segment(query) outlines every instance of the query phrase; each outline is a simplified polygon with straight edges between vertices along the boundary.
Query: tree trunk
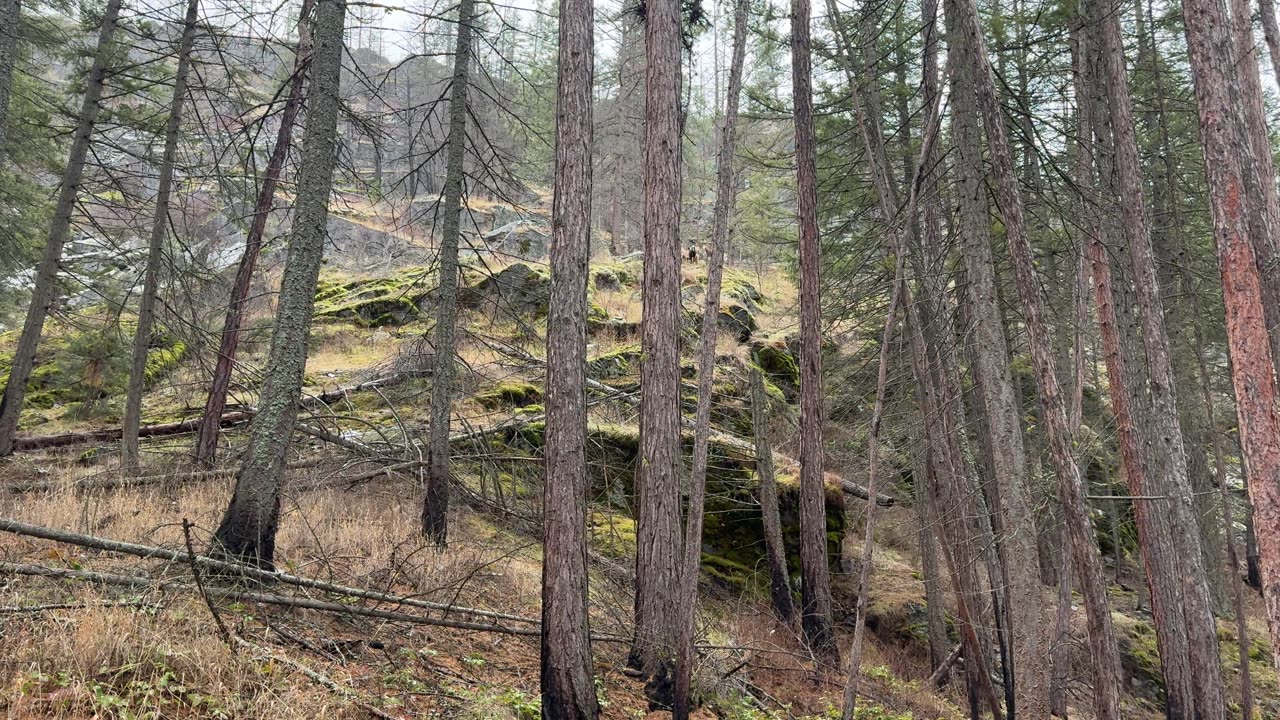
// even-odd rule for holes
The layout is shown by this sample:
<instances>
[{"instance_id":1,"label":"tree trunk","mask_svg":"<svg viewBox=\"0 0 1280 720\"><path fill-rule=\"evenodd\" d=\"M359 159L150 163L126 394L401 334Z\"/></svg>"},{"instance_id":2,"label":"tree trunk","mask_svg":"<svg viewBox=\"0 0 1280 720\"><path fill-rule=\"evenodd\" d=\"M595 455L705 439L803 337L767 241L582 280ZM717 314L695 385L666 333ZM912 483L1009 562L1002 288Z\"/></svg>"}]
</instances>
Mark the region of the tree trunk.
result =
<instances>
[{"instance_id":1,"label":"tree trunk","mask_svg":"<svg viewBox=\"0 0 1280 720\"><path fill-rule=\"evenodd\" d=\"M0 0L0 157L3 157L7 137L8 113L10 102L13 72L17 64L18 56L18 46L21 11L21 0Z\"/></svg>"},{"instance_id":2,"label":"tree trunk","mask_svg":"<svg viewBox=\"0 0 1280 720\"><path fill-rule=\"evenodd\" d=\"M938 482L931 475L930 461L927 454L927 441L921 436L914 439L912 458L913 462L912 471L921 560L921 573L926 603L926 632L929 644L930 671L935 672L942 666L952 644L947 635L943 592L940 581L940 572L938 556L938 544L930 518L936 515L936 511L932 508L933 496L928 488Z\"/></svg>"},{"instance_id":3,"label":"tree trunk","mask_svg":"<svg viewBox=\"0 0 1280 720\"><path fill-rule=\"evenodd\" d=\"M592 189L594 21L593 0L561 0L559 22L559 75L557 96L556 147L551 256L552 283L547 322L547 345L544 494L543 499L543 592L541 674L543 718L547 720L590 720L599 716L592 661L589 626L587 536L586 400L585 396L587 340L586 316Z\"/></svg>"},{"instance_id":4,"label":"tree trunk","mask_svg":"<svg viewBox=\"0 0 1280 720\"><path fill-rule=\"evenodd\" d=\"M297 29L298 39L288 96L281 113L276 139L255 204L253 217L231 291L212 378L195 447L195 462L202 467L212 467L215 463L220 426L217 420L224 412L252 280L263 244L267 221L274 204L275 194L289 152L297 116L303 103L303 89L311 47L310 12L313 0L303 0L299 12Z\"/></svg>"},{"instance_id":5,"label":"tree trunk","mask_svg":"<svg viewBox=\"0 0 1280 720\"><path fill-rule=\"evenodd\" d=\"M269 569L273 568L274 550L285 461L296 419L312 318L316 286L323 255L326 225L336 157L337 129L345 5L341 0L317 0L314 57L311 64L312 83L308 101L308 120L295 205L295 213L276 314L274 332L256 417L251 424L249 443L236 481L235 492L213 540L218 553Z\"/></svg>"},{"instance_id":6,"label":"tree trunk","mask_svg":"<svg viewBox=\"0 0 1280 720\"><path fill-rule=\"evenodd\" d=\"M913 468L916 484L917 517L920 525L921 570L926 600L926 626L930 649L931 671L936 671L945 660L950 642L946 635L945 618L939 575L936 534L928 520L935 513L933 496L926 488L938 481L935 474L930 481L932 470L927 451L927 440L920 436ZM938 0L924 0L921 7L924 87L923 106L933 114L925 121L926 132L938 132L938 100L940 88L937 60L938 33L937 28ZM922 215L925 246L941 247L940 199L936 196L944 183L941 176L944 169L934 140L922 158L925 188L920 192L925 198ZM923 493L919 483L924 483Z\"/></svg>"},{"instance_id":7,"label":"tree trunk","mask_svg":"<svg viewBox=\"0 0 1280 720\"><path fill-rule=\"evenodd\" d=\"M688 718L691 707L691 691L698 576L700 569L705 491L711 423L710 417L719 323L720 299L723 270L730 231L730 217L736 201L735 172L736 130L745 56L749 0L737 0L735 5L734 38L725 110L720 130L715 198L711 242L707 252L707 282L700 334L698 392L695 414L695 432L684 545L684 563L681 573L683 604L676 672L674 717L679 720Z\"/></svg>"},{"instance_id":8,"label":"tree trunk","mask_svg":"<svg viewBox=\"0 0 1280 720\"><path fill-rule=\"evenodd\" d=\"M1264 596L1275 664L1280 666L1280 419L1277 415L1274 364L1264 308L1263 282L1254 250L1274 231L1268 213L1254 213L1261 222L1249 224L1249 189L1272 183L1273 177L1260 178L1250 136L1242 120L1246 113L1235 71L1235 46L1225 34L1228 19L1221 0L1183 0L1183 15L1194 84L1226 316L1226 324L1242 451L1258 533Z\"/></svg>"},{"instance_id":9,"label":"tree trunk","mask_svg":"<svg viewBox=\"0 0 1280 720\"><path fill-rule=\"evenodd\" d=\"M789 626L795 621L795 610L790 587L790 578L785 555L771 444L769 436L769 400L765 390L762 372L758 366L752 365L750 372L752 419L756 456L756 472L759 484L758 488L770 581L770 595L775 616L783 623Z\"/></svg>"},{"instance_id":10,"label":"tree trunk","mask_svg":"<svg viewBox=\"0 0 1280 720\"><path fill-rule=\"evenodd\" d=\"M142 293L138 311L123 421L122 442L122 461L127 470L136 470L139 465L139 429L141 422L142 396L146 386L146 367L153 323L159 272L163 259L165 242L170 221L169 211L179 132L185 100L191 53L195 38L199 4L197 0L189 0L187 7L179 49L173 96L165 133L165 141Z\"/></svg>"},{"instance_id":11,"label":"tree trunk","mask_svg":"<svg viewBox=\"0 0 1280 720\"><path fill-rule=\"evenodd\" d=\"M799 228L800 378L800 508L802 583L802 624L805 637L810 647L821 660L838 664L839 652L835 641L831 587L826 548L823 424L821 311L821 262L817 208L815 135L813 111L809 0L791 0L791 43L797 184L797 219Z\"/></svg>"},{"instance_id":12,"label":"tree trunk","mask_svg":"<svg viewBox=\"0 0 1280 720\"><path fill-rule=\"evenodd\" d=\"M1262 588L1262 578L1261 563L1254 520L1254 515L1252 503L1247 501L1245 509L1245 556L1246 572L1245 579L1247 585L1261 592Z\"/></svg>"},{"instance_id":13,"label":"tree trunk","mask_svg":"<svg viewBox=\"0 0 1280 720\"><path fill-rule=\"evenodd\" d=\"M1228 564L1227 581L1230 587L1233 612L1236 622L1237 644L1237 661L1240 681L1241 699L1240 711L1242 720L1252 720L1254 704L1249 656L1251 645L1247 623L1243 585L1240 575L1239 551L1236 544L1233 515L1224 449L1215 416L1211 381L1204 349L1206 344L1197 324L1194 344L1198 373L1198 383L1207 416L1207 424L1214 462L1214 469L1222 507L1223 527ZM1198 303L1195 303L1195 317L1200 317Z\"/></svg>"},{"instance_id":14,"label":"tree trunk","mask_svg":"<svg viewBox=\"0 0 1280 720\"><path fill-rule=\"evenodd\" d=\"M679 591L681 546L680 470L681 466L680 353L680 242L679 231L681 200L681 5L675 0L659 0L646 4L646 100L644 158L644 259L640 430L640 466L637 476L638 511L635 609L636 623L631 662L648 676L650 703L670 707L673 697L672 679L681 623Z\"/></svg>"},{"instance_id":15,"label":"tree trunk","mask_svg":"<svg viewBox=\"0 0 1280 720\"><path fill-rule=\"evenodd\" d=\"M1001 211L1008 237L1009 250L1024 316L1032 362L1038 386L1044 428L1059 485L1059 491L1073 549L1073 556L1089 620L1089 636L1095 683L1095 712L1099 720L1119 720L1120 672L1116 641L1098 552L1080 471L1075 461L1065 405L1055 370L1055 360L1023 216L1023 208L1000 104L973 0L955 0L957 33L963 48L963 64L974 70L975 88L988 140Z\"/></svg>"},{"instance_id":16,"label":"tree trunk","mask_svg":"<svg viewBox=\"0 0 1280 720\"><path fill-rule=\"evenodd\" d=\"M439 271L436 322L433 333L434 358L424 495L421 523L423 536L440 547L447 545L449 489L449 434L452 415L451 408L455 370L455 337L459 272L458 252L464 208L465 172L464 164L467 141L467 122L473 26L478 18L475 0L460 0L459 6L449 107L450 111L445 181L438 207L443 214L442 230L438 253Z\"/></svg>"},{"instance_id":17,"label":"tree trunk","mask_svg":"<svg viewBox=\"0 0 1280 720\"><path fill-rule=\"evenodd\" d=\"M36 274L31 300L25 322L11 361L11 368L0 406L0 456L11 455L26 393L26 387L34 367L36 350L42 334L44 322L58 295L58 272L64 246L69 236L86 158L99 112L107 65L109 59L121 4L121 0L108 0L104 10L94 59L86 80L86 88L66 167L59 190L50 231Z\"/></svg>"},{"instance_id":18,"label":"tree trunk","mask_svg":"<svg viewBox=\"0 0 1280 720\"><path fill-rule=\"evenodd\" d=\"M1250 239L1260 272L1264 317L1268 329L1273 368L1280 376L1280 274L1275 271L1280 265L1280 239L1274 234L1280 230L1280 194L1275 183L1276 173L1263 98L1248 0L1230 0L1231 29L1235 44L1224 47L1223 76L1237 92L1232 102L1239 102L1243 112L1231 121L1245 134L1243 141L1251 147L1252 153L1244 153L1237 149L1237 162L1241 165ZM1188 38L1193 30L1187 27ZM1193 64L1193 79L1197 73Z\"/></svg>"},{"instance_id":19,"label":"tree trunk","mask_svg":"<svg viewBox=\"0 0 1280 720\"><path fill-rule=\"evenodd\" d=\"M853 720L855 715L857 691L865 634L870 575L873 561L874 540L875 498L879 470L880 428L884 412L889 351L897 318L898 305L903 293L903 269L905 254L898 254L895 273L890 289L890 300L881 337L875 399L869 428L868 447L868 497L866 502L864 536L860 564L854 635L850 650L847 678L844 689L841 720Z\"/></svg>"},{"instance_id":20,"label":"tree trunk","mask_svg":"<svg viewBox=\"0 0 1280 720\"><path fill-rule=\"evenodd\" d=\"M1146 537L1143 552L1160 558L1149 566L1153 605L1158 595L1170 604L1171 612L1162 619L1157 611L1157 635L1186 636L1186 660L1176 660L1162 652L1162 668L1183 661L1188 668L1192 705L1182 707L1173 686L1168 687L1167 711L1171 717L1196 717L1211 720L1225 718L1225 689L1221 677L1216 628L1203 562L1199 532L1186 532L1190 528L1197 528L1175 393L1175 381L1144 196L1144 184L1139 163L1134 119L1126 72L1119 8L1104 2L1101 23L1106 84L1110 101L1112 127L1123 232L1132 266L1148 374L1145 390L1151 412L1145 419L1156 445L1148 449L1148 456L1162 459L1155 472L1145 474L1147 483L1142 494L1167 496L1169 501L1154 501L1148 512L1164 515L1172 525L1167 537Z\"/></svg>"},{"instance_id":21,"label":"tree trunk","mask_svg":"<svg viewBox=\"0 0 1280 720\"><path fill-rule=\"evenodd\" d=\"M1175 385L1182 394L1178 402L1187 453L1187 469L1194 496L1194 513L1201 539L1203 563L1214 607L1225 607L1227 582L1224 576L1224 551L1220 536L1222 524L1217 511L1207 459L1208 442L1205 409L1196 393L1199 384L1190 358L1194 353L1188 329L1200 316L1188 311L1188 306L1196 304L1190 273L1180 263L1163 263L1160 283L1168 288L1180 284L1177 292L1170 293L1168 309L1169 340L1174 354ZM1164 215L1167 230L1163 233L1152 232L1156 255L1171 258L1182 257L1187 248L1183 215L1179 205L1180 191L1177 152L1171 137L1165 74L1159 63L1159 50L1151 34L1146 31L1146 20L1141 0L1137 0L1134 5L1138 29L1138 57L1154 87L1155 102L1150 123L1157 130L1164 177L1152 182L1154 213Z\"/></svg>"},{"instance_id":22,"label":"tree trunk","mask_svg":"<svg viewBox=\"0 0 1280 720\"><path fill-rule=\"evenodd\" d=\"M953 133L959 214L957 229L966 276L965 301L972 318L973 372L986 420L992 457L991 474L995 482L995 511L1002 516L1001 553L1008 578L1013 646L1017 714L1026 717L1046 717L1048 696L1047 634L1043 619L1032 496L1027 471L1022 424L1007 355L1008 344L1000 314L985 187L981 177L982 159L974 85L974 67L957 59L952 73ZM953 33L952 52L958 52L960 43Z\"/></svg>"},{"instance_id":23,"label":"tree trunk","mask_svg":"<svg viewBox=\"0 0 1280 720\"><path fill-rule=\"evenodd\" d=\"M997 720L1002 716L999 699L992 685L988 659L990 643L984 620L983 596L977 570L981 552L977 549L976 512L972 501L973 491L956 478L956 459L946 437L949 429L941 420L937 373L931 370L918 312L907 297L905 320L917 401L928 446L927 454L934 467L933 482L925 490L933 496L926 509L931 513L927 525L938 528L943 557L953 584L957 608L957 630L964 648L966 676L975 702L979 694ZM979 712L974 704L974 717Z\"/></svg>"},{"instance_id":24,"label":"tree trunk","mask_svg":"<svg viewBox=\"0 0 1280 720\"><path fill-rule=\"evenodd\" d=\"M1266 44L1268 48L1272 71L1279 83L1280 81L1280 31L1277 27L1275 6L1273 0L1258 0L1258 8Z\"/></svg>"}]
</instances>

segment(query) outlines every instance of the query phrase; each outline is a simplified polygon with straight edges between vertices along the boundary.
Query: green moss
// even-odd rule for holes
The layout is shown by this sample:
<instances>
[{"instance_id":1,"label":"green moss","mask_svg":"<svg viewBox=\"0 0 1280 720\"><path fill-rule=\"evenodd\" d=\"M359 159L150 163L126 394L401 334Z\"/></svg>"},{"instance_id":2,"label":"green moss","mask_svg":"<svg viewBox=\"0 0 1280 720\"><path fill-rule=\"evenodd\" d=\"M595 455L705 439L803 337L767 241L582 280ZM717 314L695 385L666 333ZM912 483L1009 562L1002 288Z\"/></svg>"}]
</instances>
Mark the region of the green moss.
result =
<instances>
[{"instance_id":1,"label":"green moss","mask_svg":"<svg viewBox=\"0 0 1280 720\"><path fill-rule=\"evenodd\" d=\"M614 379L631 375L642 355L640 343L629 343L621 346L588 361L588 375L598 379Z\"/></svg>"},{"instance_id":2,"label":"green moss","mask_svg":"<svg viewBox=\"0 0 1280 720\"><path fill-rule=\"evenodd\" d=\"M592 279L594 287L602 290L617 289L636 285L639 281L641 272L638 262L614 262L594 265L592 269Z\"/></svg>"},{"instance_id":3,"label":"green moss","mask_svg":"<svg viewBox=\"0 0 1280 720\"><path fill-rule=\"evenodd\" d=\"M145 376L147 385L151 385L163 377L179 363L185 355L187 349L185 344L179 340L173 340L168 344L153 345L148 351L146 362Z\"/></svg>"},{"instance_id":4,"label":"green moss","mask_svg":"<svg viewBox=\"0 0 1280 720\"><path fill-rule=\"evenodd\" d=\"M539 402L542 398L542 390L538 385L522 380L510 380L502 382L490 389L477 394L475 398L484 407L494 409L505 406L524 407Z\"/></svg>"},{"instance_id":5,"label":"green moss","mask_svg":"<svg viewBox=\"0 0 1280 720\"><path fill-rule=\"evenodd\" d=\"M636 525L634 519L618 513L601 511L592 511L589 517L588 528L593 546L606 555L619 558L627 558L634 556L636 545Z\"/></svg>"},{"instance_id":6,"label":"green moss","mask_svg":"<svg viewBox=\"0 0 1280 720\"><path fill-rule=\"evenodd\" d=\"M320 281L317 287L315 313L316 318L335 318L347 320L365 327L399 326L420 317L420 308L432 289L427 280L431 275L426 268L415 267L402 270L389 277L349 280L328 278Z\"/></svg>"},{"instance_id":7,"label":"green moss","mask_svg":"<svg viewBox=\"0 0 1280 720\"><path fill-rule=\"evenodd\" d=\"M1118 634L1121 664L1127 680L1137 693L1156 699L1162 695L1164 686L1156 635L1151 625L1143 621L1113 613L1113 618Z\"/></svg>"},{"instance_id":8,"label":"green moss","mask_svg":"<svg viewBox=\"0 0 1280 720\"><path fill-rule=\"evenodd\" d=\"M751 579L755 571L750 567L734 561L728 558L704 552L701 557L701 566L704 573L727 584L737 586L745 586Z\"/></svg>"},{"instance_id":9,"label":"green moss","mask_svg":"<svg viewBox=\"0 0 1280 720\"><path fill-rule=\"evenodd\" d=\"M767 338L753 343L753 359L777 390L778 386L793 390L799 388L799 370L797 361L784 338Z\"/></svg>"},{"instance_id":10,"label":"green moss","mask_svg":"<svg viewBox=\"0 0 1280 720\"><path fill-rule=\"evenodd\" d=\"M87 308L77 315L73 323L52 316L46 323L45 332L37 349L36 362L28 382L24 408L33 411L49 410L61 405L70 406L83 417L96 416L103 412L105 402L125 394L129 378L133 336L136 330L136 319L129 315L120 315L106 307ZM184 342L158 328L151 338L145 370L144 384L149 386L160 380L180 363L187 351ZM8 375L18 339L18 332L0 333L0 374Z\"/></svg>"}]
</instances>

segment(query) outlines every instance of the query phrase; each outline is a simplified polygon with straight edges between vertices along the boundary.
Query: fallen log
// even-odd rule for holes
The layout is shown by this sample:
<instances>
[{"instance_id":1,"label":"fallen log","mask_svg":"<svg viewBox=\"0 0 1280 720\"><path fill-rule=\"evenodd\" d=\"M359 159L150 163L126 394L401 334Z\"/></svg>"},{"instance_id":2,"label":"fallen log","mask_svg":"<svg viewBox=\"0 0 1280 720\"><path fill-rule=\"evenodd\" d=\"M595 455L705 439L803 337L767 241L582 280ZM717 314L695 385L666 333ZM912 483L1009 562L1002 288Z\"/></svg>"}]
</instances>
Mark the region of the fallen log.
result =
<instances>
[{"instance_id":1,"label":"fallen log","mask_svg":"<svg viewBox=\"0 0 1280 720\"><path fill-rule=\"evenodd\" d=\"M13 483L4 486L0 491L11 494L22 494L36 492L46 492L68 487L77 491L108 489L129 489L160 484L183 484L201 482L232 477L238 472L238 465L232 465L214 470L131 476L123 473L112 474L102 477L97 475L80 479L70 483L57 480L45 480ZM291 470L309 468L333 458L329 456L322 456L287 464L287 468Z\"/></svg>"},{"instance_id":2,"label":"fallen log","mask_svg":"<svg viewBox=\"0 0 1280 720\"><path fill-rule=\"evenodd\" d=\"M195 556L195 562L203 568L256 580L286 584L350 597L354 597L397 605L424 608L448 613L453 612L497 620L502 620L538 625L540 620L515 615L457 606L337 584L289 574L264 570L247 565L215 559L207 556ZM186 553L163 548L119 541L34 525L7 518L0 518L0 531L105 551L186 564L190 561Z\"/></svg>"},{"instance_id":3,"label":"fallen log","mask_svg":"<svg viewBox=\"0 0 1280 720\"><path fill-rule=\"evenodd\" d=\"M58 448L80 444L119 441L123 431L119 427L96 430L30 437L20 437L15 440L14 452L24 452ZM193 432L200 426L200 417L177 422L148 425L139 428L139 437L145 438L175 435ZM248 422L254 413L250 411L237 411L224 414L220 423L222 427L231 427Z\"/></svg>"},{"instance_id":4,"label":"fallen log","mask_svg":"<svg viewBox=\"0 0 1280 720\"><path fill-rule=\"evenodd\" d=\"M414 624L532 637L540 636L540 627L517 627L426 616L295 596L255 592L223 587L208 587L208 595L217 599L273 605L296 609L303 609ZM148 578L79 570L71 570L35 565L0 562L0 572L60 579L70 579L104 585L119 585L140 589L153 586L157 582ZM592 641L626 644L631 642L630 638L613 635L592 635ZM197 592L195 584L168 582L159 587ZM460 614L477 612L470 608L449 606ZM518 616L505 616L513 620L538 623Z\"/></svg>"},{"instance_id":5,"label":"fallen log","mask_svg":"<svg viewBox=\"0 0 1280 720\"><path fill-rule=\"evenodd\" d=\"M845 479L841 478L839 482L842 492L864 500L868 500L868 491L866 487ZM876 492L876 505L883 507L891 507L897 504L897 500L893 497Z\"/></svg>"},{"instance_id":6,"label":"fallen log","mask_svg":"<svg viewBox=\"0 0 1280 720\"><path fill-rule=\"evenodd\" d=\"M104 428L104 429L29 437L20 437L15 440L14 452L24 452L58 448L81 444L109 442L121 440L122 428ZM299 401L299 406L305 409L333 403L354 393L391 387L403 381L408 377L409 373L397 373L350 386L346 386L305 397ZM168 436L195 432L200 426L201 418L196 417L176 422L146 425L139 428L139 437L143 438ZM227 413L222 416L220 424L223 428L244 424L252 418L256 411L251 408ZM301 428L305 433L309 428Z\"/></svg>"}]
</instances>

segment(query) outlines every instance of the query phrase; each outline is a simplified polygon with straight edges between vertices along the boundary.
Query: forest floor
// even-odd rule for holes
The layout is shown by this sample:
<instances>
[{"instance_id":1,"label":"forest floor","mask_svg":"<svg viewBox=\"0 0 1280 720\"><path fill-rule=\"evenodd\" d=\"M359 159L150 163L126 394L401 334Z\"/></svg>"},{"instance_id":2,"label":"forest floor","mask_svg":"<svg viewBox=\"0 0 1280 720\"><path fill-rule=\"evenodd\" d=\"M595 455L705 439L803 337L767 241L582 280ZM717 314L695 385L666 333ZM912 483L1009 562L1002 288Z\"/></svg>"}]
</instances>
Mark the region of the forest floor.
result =
<instances>
[{"instance_id":1,"label":"forest floor","mask_svg":"<svg viewBox=\"0 0 1280 720\"><path fill-rule=\"evenodd\" d=\"M538 718L538 618L540 601L541 389L546 278L544 265L493 254L470 264L459 355L464 364L455 405L454 493L448 549L427 548L418 536L419 481L413 440L425 426L429 388L431 275L416 266L376 272L331 265L322 280L305 383L311 402L302 421L338 440L300 439L293 449L276 550L280 571L459 609L446 611L290 586L229 585L226 577L202 577L182 556L165 562L0 532L0 661L0 715L11 718L320 718L337 717ZM753 356L767 369L779 427L775 433L782 493L794 492L794 287L780 268L741 266L729 272L716 375L716 444L699 615L701 718L828 718L838 705L843 671L816 667L791 628L774 620L767 606L754 501L743 369ZM591 413L591 602L597 682L605 718L648 718L642 683L624 672L632 607L634 527L629 511L635 455L639 312L638 263L604 256L592 264ZM1 464L0 518L186 553L188 531L195 553L205 548L231 493L230 474L193 475L186 460L190 435L147 440L147 483L121 487L114 443L100 441L21 453ZM958 683L930 688L915 510L900 501L878 514L860 714L864 720L959 719L966 703ZM41 359L47 401L23 414L23 435L45 437L118 425L119 397L92 328L65 323L58 344ZM829 429L829 498L839 518L834 548L846 559L857 556L864 503L845 501L840 482L864 482L865 407L876 340L858 326L832 334L840 369L828 385L833 419ZM1158 656L1136 569L1126 567L1129 581L1111 588L1128 689L1125 718L1160 718ZM188 419L201 407L207 369L175 342L146 400L148 424ZM1250 595L1251 669L1263 719L1280 717L1280 691L1265 648L1260 599ZM1089 717L1083 614L1077 603L1073 618L1071 717ZM841 647L849 647L857 573L855 560L839 562L834 579ZM272 308L263 304L245 345L247 367L264 363ZM685 267L685 307L696 309L706 267ZM1235 681L1234 623L1220 623L1224 666ZM255 403L249 371L231 401L244 409ZM35 577L14 571L17 563L82 578ZM888 446L907 448L909 431L890 423ZM910 497L901 479L884 491L898 499ZM101 574L132 577L132 585L103 584ZM519 617L483 621L469 608ZM243 593L271 594L286 604L247 600ZM227 430L231 448L243 442L243 426ZM1046 587L1043 599L1049 618L1056 591ZM96 378L93 395L80 397L88 378ZM901 453L889 452L889 461L909 468ZM690 359L684 394L694 388Z\"/></svg>"}]
</instances>

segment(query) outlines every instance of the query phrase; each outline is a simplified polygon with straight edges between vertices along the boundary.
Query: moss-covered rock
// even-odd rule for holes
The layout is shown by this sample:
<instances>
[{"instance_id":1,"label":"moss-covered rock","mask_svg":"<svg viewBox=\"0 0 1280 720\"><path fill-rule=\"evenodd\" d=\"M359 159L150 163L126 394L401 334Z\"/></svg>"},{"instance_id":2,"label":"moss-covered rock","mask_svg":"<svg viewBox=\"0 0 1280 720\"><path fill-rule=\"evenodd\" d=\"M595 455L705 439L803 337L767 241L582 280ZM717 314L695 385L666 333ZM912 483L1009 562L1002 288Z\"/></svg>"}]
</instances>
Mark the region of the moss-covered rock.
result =
<instances>
[{"instance_id":1,"label":"moss-covered rock","mask_svg":"<svg viewBox=\"0 0 1280 720\"><path fill-rule=\"evenodd\" d=\"M589 360L587 367L589 376L599 380L607 380L625 377L638 370L638 364L642 355L641 346L637 343L630 343L616 348Z\"/></svg>"},{"instance_id":2,"label":"moss-covered rock","mask_svg":"<svg viewBox=\"0 0 1280 720\"><path fill-rule=\"evenodd\" d=\"M489 389L476 394L475 398L483 406L490 409L502 407L518 407L523 408L540 402L542 398L542 391L539 386L524 380L506 380Z\"/></svg>"},{"instance_id":3,"label":"moss-covered rock","mask_svg":"<svg viewBox=\"0 0 1280 720\"><path fill-rule=\"evenodd\" d=\"M799 390L799 370L795 350L789 337L767 337L757 339L752 343L753 359L770 381L783 391L789 399Z\"/></svg>"},{"instance_id":4,"label":"moss-covered rock","mask_svg":"<svg viewBox=\"0 0 1280 720\"><path fill-rule=\"evenodd\" d=\"M592 280L594 288L603 291L617 291L627 287L632 287L639 283L641 274L640 263L635 261L619 261L615 262L597 264L592 267Z\"/></svg>"},{"instance_id":5,"label":"moss-covered rock","mask_svg":"<svg viewBox=\"0 0 1280 720\"><path fill-rule=\"evenodd\" d=\"M1113 614L1113 618L1117 632L1118 646L1122 669L1127 683L1134 694L1151 699L1158 699L1163 696L1164 684L1155 630L1151 624L1133 617Z\"/></svg>"},{"instance_id":6,"label":"moss-covered rock","mask_svg":"<svg viewBox=\"0 0 1280 720\"><path fill-rule=\"evenodd\" d=\"M546 270L523 263L515 263L495 274L467 287L462 294L463 306L498 314L540 318L547 314L550 294L550 276Z\"/></svg>"},{"instance_id":7,"label":"moss-covered rock","mask_svg":"<svg viewBox=\"0 0 1280 720\"><path fill-rule=\"evenodd\" d=\"M721 306L717 318L717 322L720 327L732 333L740 343L747 343L758 327L756 319L752 311L744 304L737 302L730 302Z\"/></svg>"},{"instance_id":8,"label":"moss-covered rock","mask_svg":"<svg viewBox=\"0 0 1280 720\"><path fill-rule=\"evenodd\" d=\"M129 315L120 316L105 308L90 308L81 313L72 324L54 316L47 321L28 386L25 407L31 410L46 410L59 406L72 406L78 417L98 416L104 411L109 400L123 396L129 379L132 338L136 328L136 319ZM150 338L144 383L149 387L163 378L179 364L186 354L187 348L181 339L158 328ZM0 374L8 375L19 334L18 330L0 334Z\"/></svg>"},{"instance_id":9,"label":"moss-covered rock","mask_svg":"<svg viewBox=\"0 0 1280 720\"><path fill-rule=\"evenodd\" d=\"M703 566L712 577L737 585L746 585L758 579L764 587L762 572L764 558L763 523L760 514L753 458L745 457L742 449L722 439L711 438L703 545ZM596 504L634 518L635 473L639 463L639 433L637 427L593 422L589 425L587 445L592 497ZM799 573L799 483L793 479L779 478L778 491L784 538L794 575ZM826 495L828 555L835 561L839 556L839 547L845 528L843 497L839 487L830 483ZM503 441L531 451L540 451L545 438L543 424L538 421L510 431ZM692 452L692 433L685 433L685 452Z\"/></svg>"},{"instance_id":10,"label":"moss-covered rock","mask_svg":"<svg viewBox=\"0 0 1280 720\"><path fill-rule=\"evenodd\" d=\"M317 287L315 313L316 318L338 318L366 327L400 326L418 318L434 287L434 277L427 268L406 268L388 277L370 278L352 280L337 278L322 279Z\"/></svg>"}]
</instances>

